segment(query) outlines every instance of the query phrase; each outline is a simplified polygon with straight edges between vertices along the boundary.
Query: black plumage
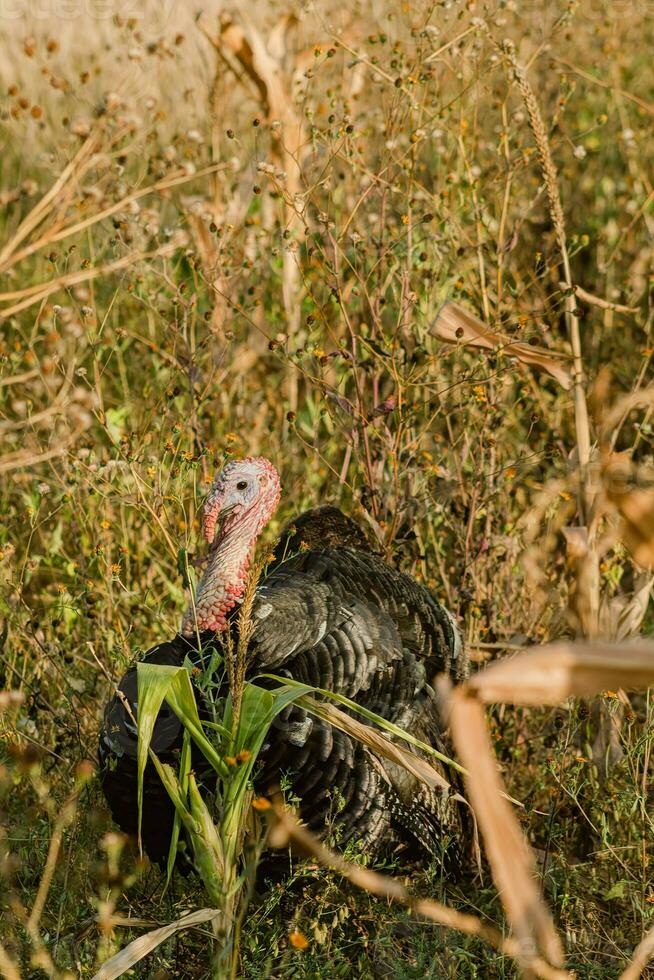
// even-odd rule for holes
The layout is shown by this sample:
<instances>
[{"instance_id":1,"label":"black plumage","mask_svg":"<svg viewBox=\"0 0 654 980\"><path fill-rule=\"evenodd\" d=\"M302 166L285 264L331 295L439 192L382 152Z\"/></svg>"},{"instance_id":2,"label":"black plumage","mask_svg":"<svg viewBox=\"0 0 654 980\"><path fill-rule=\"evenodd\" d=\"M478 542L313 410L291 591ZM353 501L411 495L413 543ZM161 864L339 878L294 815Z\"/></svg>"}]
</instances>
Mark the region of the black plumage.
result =
<instances>
[{"instance_id":1,"label":"black plumage","mask_svg":"<svg viewBox=\"0 0 654 980\"><path fill-rule=\"evenodd\" d=\"M303 512L287 524L283 530L274 551L275 565L300 551L345 547L357 550L379 553L378 546L357 522L332 505L324 505Z\"/></svg>"},{"instance_id":2,"label":"black plumage","mask_svg":"<svg viewBox=\"0 0 654 980\"><path fill-rule=\"evenodd\" d=\"M320 508L299 516L283 533L273 563L258 586L252 612L254 631L248 647L248 675L253 678L264 670L343 694L442 751L447 751L441 732L436 695L429 682L438 673L458 674L462 664L460 635L450 614L416 581L387 564L373 549L359 525L334 508ZM341 847L356 841L372 856L402 843L427 856L442 852L446 839L461 834L461 815L457 802L424 786L398 766L377 758L355 739L292 705L273 721L255 773L255 788L268 793L286 775L300 802L300 816L317 834L333 831ZM116 822L127 832L136 832L136 730L122 699L116 695L107 705L100 745L102 785ZM153 768L147 767L142 830L145 850L156 861L167 855L173 818L172 806ZM156 725L153 747L162 760L174 763L181 747L182 727L170 709L163 708ZM189 656L195 664L200 656L195 639L176 636L171 642L158 645L144 657L150 662L180 664ZM136 714L136 671L127 673L118 687ZM224 633L201 636L205 658L207 644L223 645ZM442 773L458 788L454 773ZM203 760L193 760L201 775Z\"/></svg>"}]
</instances>

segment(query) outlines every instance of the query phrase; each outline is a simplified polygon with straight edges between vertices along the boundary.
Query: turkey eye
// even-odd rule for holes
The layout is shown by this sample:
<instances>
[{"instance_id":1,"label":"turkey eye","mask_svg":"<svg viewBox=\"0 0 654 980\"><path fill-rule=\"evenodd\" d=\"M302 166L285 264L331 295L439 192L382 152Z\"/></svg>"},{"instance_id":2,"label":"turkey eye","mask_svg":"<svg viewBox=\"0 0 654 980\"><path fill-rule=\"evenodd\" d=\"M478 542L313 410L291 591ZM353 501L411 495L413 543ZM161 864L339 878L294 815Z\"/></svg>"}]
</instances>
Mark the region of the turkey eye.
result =
<instances>
[{"instance_id":1,"label":"turkey eye","mask_svg":"<svg viewBox=\"0 0 654 980\"><path fill-rule=\"evenodd\" d=\"M238 482L236 486L238 490L245 490L247 487L247 481L242 480Z\"/></svg>"}]
</instances>

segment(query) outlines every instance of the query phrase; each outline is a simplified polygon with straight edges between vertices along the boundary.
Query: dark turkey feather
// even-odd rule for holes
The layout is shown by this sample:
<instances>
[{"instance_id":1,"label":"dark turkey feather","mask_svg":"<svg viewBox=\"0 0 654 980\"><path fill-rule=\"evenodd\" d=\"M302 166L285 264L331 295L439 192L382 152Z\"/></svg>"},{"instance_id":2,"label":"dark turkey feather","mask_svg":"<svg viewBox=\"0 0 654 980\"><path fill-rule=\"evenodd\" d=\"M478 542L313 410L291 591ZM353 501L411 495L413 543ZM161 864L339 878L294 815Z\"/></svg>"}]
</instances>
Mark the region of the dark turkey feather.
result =
<instances>
[{"instance_id":1,"label":"dark turkey feather","mask_svg":"<svg viewBox=\"0 0 654 980\"><path fill-rule=\"evenodd\" d=\"M312 550L328 548L341 548L346 547L371 552L378 552L378 547L356 521L346 515L335 506L326 505L305 511L288 523L282 531L274 552L275 563L279 563L301 550Z\"/></svg>"},{"instance_id":2,"label":"dark turkey feather","mask_svg":"<svg viewBox=\"0 0 654 980\"><path fill-rule=\"evenodd\" d=\"M374 553L360 528L334 508L321 508L298 517L282 536L274 564L258 586L252 612L254 629L248 648L248 678L267 671L344 695L443 752L449 751L442 737L436 696L429 681L443 671L456 677L462 668L461 641L452 616L422 586ZM309 828L322 835L332 831L340 846L357 842L372 856L401 844L424 856L440 855L446 841L461 837L462 817L458 804L442 793L427 788L399 766L377 758L357 740L293 705L274 719L254 773L255 789L265 794L285 782L300 800L299 813ZM133 834L137 827L136 762L137 732L119 696L109 702L99 745L103 788L117 824ZM167 855L174 809L154 770L148 767L144 794L143 843L150 857L160 861ZM156 722L152 747L162 760L175 764L181 747L182 725L165 705ZM178 636L172 642L158 645L145 656L148 662L181 664L188 655L197 664L199 655L195 641ZM118 687L137 714L136 670L130 670ZM201 637L221 649L224 633ZM456 775L439 768L458 791ZM200 774L206 767L199 758L193 762ZM321 521L327 526L320 546Z\"/></svg>"}]
</instances>

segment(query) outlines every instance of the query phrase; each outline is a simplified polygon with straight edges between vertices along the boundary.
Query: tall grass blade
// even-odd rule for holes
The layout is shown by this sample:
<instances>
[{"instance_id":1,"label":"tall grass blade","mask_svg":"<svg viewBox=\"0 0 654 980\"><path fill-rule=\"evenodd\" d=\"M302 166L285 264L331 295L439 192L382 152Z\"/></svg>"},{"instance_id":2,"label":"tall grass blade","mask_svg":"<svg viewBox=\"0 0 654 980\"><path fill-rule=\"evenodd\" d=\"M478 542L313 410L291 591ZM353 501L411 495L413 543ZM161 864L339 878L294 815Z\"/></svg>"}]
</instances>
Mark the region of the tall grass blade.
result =
<instances>
[{"instance_id":1,"label":"tall grass blade","mask_svg":"<svg viewBox=\"0 0 654 980\"><path fill-rule=\"evenodd\" d=\"M309 712L324 720L367 746L377 755L401 766L419 780L432 788L444 791L451 791L451 785L440 773L420 757L400 747L382 733L348 715L329 703L316 701L313 697L305 695L299 699L298 704Z\"/></svg>"},{"instance_id":2,"label":"tall grass blade","mask_svg":"<svg viewBox=\"0 0 654 980\"><path fill-rule=\"evenodd\" d=\"M292 688L300 690L306 695L317 694L324 698L338 703L364 717L386 731L435 758L463 774L465 770L457 761L445 755L386 719L360 705L343 695L327 690L302 684L292 679L272 674L264 674L260 677L271 679ZM303 705L309 710L308 705Z\"/></svg>"},{"instance_id":3,"label":"tall grass blade","mask_svg":"<svg viewBox=\"0 0 654 980\"><path fill-rule=\"evenodd\" d=\"M185 915L134 940L103 964L91 980L115 980L130 970L138 962L171 936L182 930L214 921L219 915L219 909L205 908Z\"/></svg>"}]
</instances>

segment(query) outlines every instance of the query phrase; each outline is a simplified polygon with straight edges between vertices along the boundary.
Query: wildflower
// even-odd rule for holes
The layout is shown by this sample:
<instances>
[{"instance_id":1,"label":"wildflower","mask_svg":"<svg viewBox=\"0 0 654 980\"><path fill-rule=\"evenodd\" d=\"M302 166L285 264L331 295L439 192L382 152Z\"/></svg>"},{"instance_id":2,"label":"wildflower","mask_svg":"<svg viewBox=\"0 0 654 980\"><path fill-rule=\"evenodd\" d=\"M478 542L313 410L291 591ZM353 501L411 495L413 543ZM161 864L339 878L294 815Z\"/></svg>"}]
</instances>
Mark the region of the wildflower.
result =
<instances>
[{"instance_id":1,"label":"wildflower","mask_svg":"<svg viewBox=\"0 0 654 980\"><path fill-rule=\"evenodd\" d=\"M231 756L225 756L224 760L227 765L231 767L233 767L237 765L237 761L235 757Z\"/></svg>"},{"instance_id":2,"label":"wildflower","mask_svg":"<svg viewBox=\"0 0 654 980\"><path fill-rule=\"evenodd\" d=\"M252 807L259 811L263 811L271 809L271 804L269 800L264 797L257 797L252 800Z\"/></svg>"},{"instance_id":3,"label":"wildflower","mask_svg":"<svg viewBox=\"0 0 654 980\"><path fill-rule=\"evenodd\" d=\"M71 132L79 137L84 138L88 136L90 132L90 124L85 120L75 120L71 126Z\"/></svg>"},{"instance_id":4,"label":"wildflower","mask_svg":"<svg viewBox=\"0 0 654 980\"><path fill-rule=\"evenodd\" d=\"M40 495L44 496L49 493L51 489L50 485L44 482L42 482L37 485L37 489Z\"/></svg>"},{"instance_id":5,"label":"wildflower","mask_svg":"<svg viewBox=\"0 0 654 980\"><path fill-rule=\"evenodd\" d=\"M293 947L299 950L304 950L308 948L309 942L305 935L298 930L295 930L289 934L289 941Z\"/></svg>"},{"instance_id":6,"label":"wildflower","mask_svg":"<svg viewBox=\"0 0 654 980\"><path fill-rule=\"evenodd\" d=\"M76 766L76 775L79 780L85 781L91 778L95 770L91 760L83 760Z\"/></svg>"},{"instance_id":7,"label":"wildflower","mask_svg":"<svg viewBox=\"0 0 654 980\"><path fill-rule=\"evenodd\" d=\"M244 763L250 760L252 753L248 750L245 749L240 751L237 755L236 759L238 763Z\"/></svg>"}]
</instances>

